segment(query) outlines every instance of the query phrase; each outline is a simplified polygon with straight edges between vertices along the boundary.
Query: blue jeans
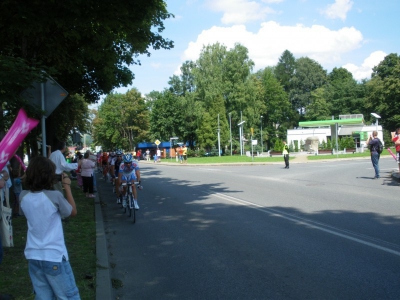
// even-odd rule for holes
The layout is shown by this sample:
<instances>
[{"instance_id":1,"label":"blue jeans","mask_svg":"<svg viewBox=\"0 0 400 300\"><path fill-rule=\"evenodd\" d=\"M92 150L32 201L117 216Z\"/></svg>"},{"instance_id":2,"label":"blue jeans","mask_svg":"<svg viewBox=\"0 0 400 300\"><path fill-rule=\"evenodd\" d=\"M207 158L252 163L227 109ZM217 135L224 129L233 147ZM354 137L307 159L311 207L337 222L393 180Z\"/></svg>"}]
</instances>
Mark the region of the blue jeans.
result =
<instances>
[{"instance_id":1,"label":"blue jeans","mask_svg":"<svg viewBox=\"0 0 400 300\"><path fill-rule=\"evenodd\" d=\"M380 154L376 152L372 152L371 154L371 158L372 164L374 168L375 172L375 178L379 178L380 177L379 172L380 174L379 165Z\"/></svg>"},{"instance_id":2,"label":"blue jeans","mask_svg":"<svg viewBox=\"0 0 400 300\"><path fill-rule=\"evenodd\" d=\"M29 273L34 289L36 295L34 300L61 299L65 300L70 299L76 300L80 299L79 291L76 285L74 276L69 261L64 260L61 262L54 262L34 260L28 260Z\"/></svg>"}]
</instances>

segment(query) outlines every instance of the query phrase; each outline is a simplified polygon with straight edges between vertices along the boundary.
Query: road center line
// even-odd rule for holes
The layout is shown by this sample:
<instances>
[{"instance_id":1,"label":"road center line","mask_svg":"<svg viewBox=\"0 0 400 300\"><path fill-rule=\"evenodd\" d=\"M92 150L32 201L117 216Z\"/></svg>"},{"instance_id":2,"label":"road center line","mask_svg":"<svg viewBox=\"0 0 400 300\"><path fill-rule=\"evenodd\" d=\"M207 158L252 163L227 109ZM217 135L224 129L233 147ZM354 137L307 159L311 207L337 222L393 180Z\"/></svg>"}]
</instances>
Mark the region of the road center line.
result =
<instances>
[{"instance_id":1,"label":"road center line","mask_svg":"<svg viewBox=\"0 0 400 300\"><path fill-rule=\"evenodd\" d=\"M395 255L400 256L400 252L362 239L350 235L359 236L369 240L394 245L392 246L398 247L398 245L389 243L387 242L353 232L344 230L320 223L309 220L296 216L281 212L277 210L266 208L260 205L244 200L223 194L219 193L210 194L222 199L238 204L246 206L268 214L286 219L293 222L299 223L324 232L366 245L373 248L390 253Z\"/></svg>"}]
</instances>

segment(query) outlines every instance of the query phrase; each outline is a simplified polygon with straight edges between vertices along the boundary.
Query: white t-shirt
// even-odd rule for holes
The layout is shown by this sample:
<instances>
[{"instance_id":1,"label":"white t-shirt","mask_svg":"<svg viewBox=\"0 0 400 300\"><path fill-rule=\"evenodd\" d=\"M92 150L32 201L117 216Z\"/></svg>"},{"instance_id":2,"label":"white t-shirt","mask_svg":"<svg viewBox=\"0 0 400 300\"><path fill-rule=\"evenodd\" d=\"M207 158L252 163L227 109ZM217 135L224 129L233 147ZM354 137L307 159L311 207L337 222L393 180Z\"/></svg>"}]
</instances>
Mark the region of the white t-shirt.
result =
<instances>
[{"instance_id":1,"label":"white t-shirt","mask_svg":"<svg viewBox=\"0 0 400 300\"><path fill-rule=\"evenodd\" d=\"M24 251L26 259L30 259L55 262L61 262L64 256L69 261L67 250L65 244L61 218L70 216L72 211L72 207L59 191L53 190L45 190L38 192L34 192L23 190L20 195L20 207L27 219L28 227L27 239L26 246Z\"/></svg>"}]
</instances>

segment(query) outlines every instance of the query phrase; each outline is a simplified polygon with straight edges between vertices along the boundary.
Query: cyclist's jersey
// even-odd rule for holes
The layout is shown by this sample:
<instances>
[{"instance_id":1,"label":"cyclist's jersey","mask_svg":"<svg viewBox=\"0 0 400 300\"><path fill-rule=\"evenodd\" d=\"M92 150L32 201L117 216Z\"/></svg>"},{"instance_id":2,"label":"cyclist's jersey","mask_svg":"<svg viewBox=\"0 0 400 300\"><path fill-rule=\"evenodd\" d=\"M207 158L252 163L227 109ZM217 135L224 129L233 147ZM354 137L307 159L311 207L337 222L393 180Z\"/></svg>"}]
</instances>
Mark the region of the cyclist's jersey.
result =
<instances>
[{"instance_id":1,"label":"cyclist's jersey","mask_svg":"<svg viewBox=\"0 0 400 300\"><path fill-rule=\"evenodd\" d=\"M108 158L108 164L111 165L112 165L112 161L117 158L116 157L115 155L113 156L110 155Z\"/></svg>"},{"instance_id":2,"label":"cyclist's jersey","mask_svg":"<svg viewBox=\"0 0 400 300\"><path fill-rule=\"evenodd\" d=\"M139 166L137 161L135 160L133 160L131 165L129 166L128 166L123 163L121 163L119 169L119 173L122 173L122 181L127 181L136 180L136 171L139 170Z\"/></svg>"},{"instance_id":3,"label":"cyclist's jersey","mask_svg":"<svg viewBox=\"0 0 400 300\"><path fill-rule=\"evenodd\" d=\"M108 160L108 156L107 155L103 155L101 158L102 165L107 165Z\"/></svg>"},{"instance_id":4,"label":"cyclist's jersey","mask_svg":"<svg viewBox=\"0 0 400 300\"><path fill-rule=\"evenodd\" d=\"M115 176L118 177L119 170L120 166L123 162L121 158L119 161L117 157L115 157L111 163L112 166L113 164L114 168Z\"/></svg>"}]
</instances>

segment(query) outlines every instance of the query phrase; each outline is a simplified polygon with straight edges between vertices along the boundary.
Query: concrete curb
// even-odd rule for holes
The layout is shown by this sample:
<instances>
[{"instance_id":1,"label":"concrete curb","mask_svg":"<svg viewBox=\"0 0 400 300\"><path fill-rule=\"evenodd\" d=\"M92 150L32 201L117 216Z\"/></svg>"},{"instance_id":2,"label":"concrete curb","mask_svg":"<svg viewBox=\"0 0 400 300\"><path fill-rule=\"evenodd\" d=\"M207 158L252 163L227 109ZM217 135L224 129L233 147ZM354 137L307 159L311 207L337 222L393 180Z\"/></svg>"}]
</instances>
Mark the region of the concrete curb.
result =
<instances>
[{"instance_id":1,"label":"concrete curb","mask_svg":"<svg viewBox=\"0 0 400 300\"><path fill-rule=\"evenodd\" d=\"M108 254L107 242L104 227L103 217L102 213L101 204L99 196L99 192L97 192L95 199L95 209L96 231L96 253L97 261L96 284L96 299L112 299L112 288L110 272L110 268Z\"/></svg>"}]
</instances>

